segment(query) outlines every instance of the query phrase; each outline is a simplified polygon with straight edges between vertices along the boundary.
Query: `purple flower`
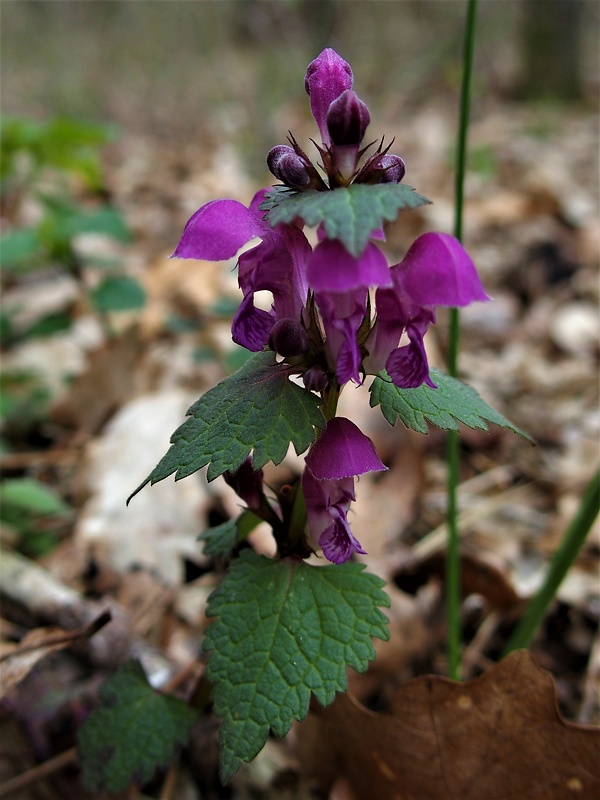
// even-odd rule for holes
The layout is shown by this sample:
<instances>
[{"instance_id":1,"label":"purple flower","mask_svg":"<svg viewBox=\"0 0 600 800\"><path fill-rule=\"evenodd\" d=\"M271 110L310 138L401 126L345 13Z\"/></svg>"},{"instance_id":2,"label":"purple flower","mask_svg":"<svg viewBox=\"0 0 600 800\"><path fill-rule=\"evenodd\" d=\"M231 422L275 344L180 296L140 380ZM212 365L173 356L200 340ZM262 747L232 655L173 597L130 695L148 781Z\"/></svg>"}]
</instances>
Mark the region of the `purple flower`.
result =
<instances>
[{"instance_id":1,"label":"purple flower","mask_svg":"<svg viewBox=\"0 0 600 800\"><path fill-rule=\"evenodd\" d=\"M336 374L338 382L342 385L351 380L361 384L360 371L362 357L357 340L357 332L362 323L366 313L368 291L364 286L344 293L328 292L317 293L315 297L322 318L326 339L326 345L329 361Z\"/></svg>"},{"instance_id":2,"label":"purple flower","mask_svg":"<svg viewBox=\"0 0 600 800\"><path fill-rule=\"evenodd\" d=\"M281 226L273 230L262 218L262 213L258 207L264 198L265 190L261 190L254 197L249 208L234 200L221 200L213 201L200 208L189 220L173 257L216 261L232 258L244 244L257 237L263 241L240 256L238 280L244 296L232 325L232 340L252 351L261 351L267 343L273 326L278 319L288 318L300 323L307 297L306 264L312 250L302 231L293 225ZM273 293L273 306L269 312L254 306L254 294L262 289Z\"/></svg>"},{"instance_id":3,"label":"purple flower","mask_svg":"<svg viewBox=\"0 0 600 800\"><path fill-rule=\"evenodd\" d=\"M338 240L323 239L317 246L307 264L307 279L310 288L315 291L315 299L321 315L326 336L326 346L330 363L336 373L338 382L342 385L350 380L360 383L360 366L362 357L357 340L357 333L367 313L368 288L374 286L391 286L392 279L386 258L376 244L370 241L360 257L353 257ZM382 238L383 232L375 231L376 238Z\"/></svg>"},{"instance_id":4,"label":"purple flower","mask_svg":"<svg viewBox=\"0 0 600 800\"><path fill-rule=\"evenodd\" d=\"M392 286L392 281L386 257L375 243L369 242L360 257L352 256L340 241L333 239L324 239L315 248L307 263L307 278L310 288L317 292L325 291L336 292L343 292L362 287L379 286Z\"/></svg>"},{"instance_id":5,"label":"purple flower","mask_svg":"<svg viewBox=\"0 0 600 800\"><path fill-rule=\"evenodd\" d=\"M435 306L464 306L476 301L486 301L490 299L484 290L472 261L458 240L448 234L426 233L417 238L402 261L391 268L393 288L378 288L375 299L377 319L365 345L369 353L363 364L369 373L376 373L385 366L394 383L401 388L414 388L424 383L435 388L429 376L429 369L423 339L429 325L435 321ZM403 332L407 335L408 343L397 347Z\"/></svg>"},{"instance_id":6,"label":"purple flower","mask_svg":"<svg viewBox=\"0 0 600 800\"><path fill-rule=\"evenodd\" d=\"M184 259L196 259L214 261L225 260L234 256L244 244L256 237L264 238L272 233L269 227L247 208L235 200L226 199L212 201L206 204L193 214L186 224L184 231L172 257Z\"/></svg>"},{"instance_id":7,"label":"purple flower","mask_svg":"<svg viewBox=\"0 0 600 800\"><path fill-rule=\"evenodd\" d=\"M288 359L312 391L323 391L334 372L340 385L385 368L399 387L410 388L425 383L432 387L424 344L425 332L435 320L435 306L463 306L475 300L488 300L469 256L451 235L428 233L415 240L402 262L391 268L375 240L385 238L382 230L371 231L371 239L358 257L351 254L339 240L326 237L323 226L318 231L318 242L313 251L299 225L292 223L270 228L259 208L268 190L259 191L248 208L233 200L211 201L196 212L188 222L174 257L223 261L235 255L241 247L257 237L261 241L238 258L238 282L244 296L232 324L232 340L254 352L268 347ZM370 119L368 108L352 90L353 78L351 67L329 47L309 65L304 82L324 146L319 149L329 187L291 134L288 145L279 145L271 149L267 161L272 173L293 191L334 191L353 182L372 184L401 181L405 170L403 160L382 143L360 168L358 164L366 149L359 149ZM255 305L256 292L269 291L273 298L272 307L265 311ZM375 288L375 322L370 315L369 289Z\"/></svg>"},{"instance_id":8,"label":"purple flower","mask_svg":"<svg viewBox=\"0 0 600 800\"><path fill-rule=\"evenodd\" d=\"M362 433L354 423L342 417L336 417L329 421L325 430L306 456L306 466L302 478L302 486L306 503L309 532L314 543L320 547L327 559L337 564L347 561L354 552L365 553L357 539L352 535L347 518L351 502L355 499L354 488L354 477L370 471L378 471L387 469L380 460L370 439Z\"/></svg>"},{"instance_id":9,"label":"purple flower","mask_svg":"<svg viewBox=\"0 0 600 800\"><path fill-rule=\"evenodd\" d=\"M251 455L242 464L234 474L226 470L223 476L227 484L232 487L237 494L247 505L251 509L259 509L263 495L263 469L254 470Z\"/></svg>"},{"instance_id":10,"label":"purple flower","mask_svg":"<svg viewBox=\"0 0 600 800\"><path fill-rule=\"evenodd\" d=\"M344 91L352 88L353 82L353 74L350 65L331 48L327 48L314 60L308 66L305 78L305 87L310 99L311 111L320 131L323 145L328 147L331 143L330 135L327 123L327 116L330 106Z\"/></svg>"}]
</instances>

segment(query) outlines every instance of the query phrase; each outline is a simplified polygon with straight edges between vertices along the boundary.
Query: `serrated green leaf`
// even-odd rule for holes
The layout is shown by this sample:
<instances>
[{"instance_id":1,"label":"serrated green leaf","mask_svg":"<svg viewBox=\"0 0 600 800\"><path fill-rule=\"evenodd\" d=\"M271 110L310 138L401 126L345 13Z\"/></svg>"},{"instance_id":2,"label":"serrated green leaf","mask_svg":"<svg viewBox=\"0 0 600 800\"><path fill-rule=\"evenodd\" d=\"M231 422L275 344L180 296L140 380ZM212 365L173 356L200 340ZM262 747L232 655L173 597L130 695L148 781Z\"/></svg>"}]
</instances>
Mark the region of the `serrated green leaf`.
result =
<instances>
[{"instance_id":1,"label":"serrated green leaf","mask_svg":"<svg viewBox=\"0 0 600 800\"><path fill-rule=\"evenodd\" d=\"M207 530L198 537L203 543L203 554L212 557L229 557L236 545L243 541L249 534L262 520L246 509L239 516Z\"/></svg>"},{"instance_id":2,"label":"serrated green leaf","mask_svg":"<svg viewBox=\"0 0 600 800\"><path fill-rule=\"evenodd\" d=\"M148 683L143 670L138 662L129 662L107 680L100 691L101 706L92 712L79 730L78 742L84 786L94 793L104 788L112 793L122 791L133 781L142 784L150 779L157 768L171 761L177 746L185 744L196 715L190 707L179 699L157 693Z\"/></svg>"},{"instance_id":3,"label":"serrated green leaf","mask_svg":"<svg viewBox=\"0 0 600 800\"><path fill-rule=\"evenodd\" d=\"M299 216L308 226L316 226L323 222L327 238L340 240L349 252L356 257L360 256L367 244L372 232L382 227L384 221L394 221L400 209L417 207L430 201L408 185L388 183L375 185L355 184L330 191L312 191L290 193L276 188L268 193L260 208L267 211L265 217L272 227L282 223L290 223Z\"/></svg>"},{"instance_id":4,"label":"serrated green leaf","mask_svg":"<svg viewBox=\"0 0 600 800\"><path fill-rule=\"evenodd\" d=\"M291 442L299 455L317 438L315 428L322 428L325 424L317 396L290 381L284 367L276 363L273 354L265 352L254 355L239 370L202 396L188 411L189 418L171 437L172 446L150 475L131 496L129 500L149 482L153 484L175 473L176 480L189 476L209 463L207 477L209 481L226 471L235 472L252 451L254 469L260 469L269 461L279 464L283 459Z\"/></svg>"},{"instance_id":5,"label":"serrated green leaf","mask_svg":"<svg viewBox=\"0 0 600 800\"><path fill-rule=\"evenodd\" d=\"M371 387L370 406L380 405L384 418L393 426L399 418L408 427L421 433L428 433L427 420L443 430L458 430L460 422L471 428L488 429L487 421L510 430L531 442L531 437L486 403L472 387L435 369L431 368L431 378L438 388L432 389L424 384L414 389L402 389L393 384L385 371L376 377Z\"/></svg>"},{"instance_id":6,"label":"serrated green leaf","mask_svg":"<svg viewBox=\"0 0 600 800\"><path fill-rule=\"evenodd\" d=\"M389 606L389 598L382 589L385 581L363 571L364 565L350 563L320 567L310 566L304 562L276 561L246 550L233 564L220 586L209 598L208 615L218 617L207 629L204 648L211 651L206 675L214 685L214 709L222 719L220 736L222 780L229 780L242 763L252 760L264 745L270 729L277 736L286 735L294 719L301 720L307 714L311 692L323 706L331 703L335 694L347 688L346 665L362 673L375 655L372 638L388 639L387 620L379 608Z\"/></svg>"}]
</instances>

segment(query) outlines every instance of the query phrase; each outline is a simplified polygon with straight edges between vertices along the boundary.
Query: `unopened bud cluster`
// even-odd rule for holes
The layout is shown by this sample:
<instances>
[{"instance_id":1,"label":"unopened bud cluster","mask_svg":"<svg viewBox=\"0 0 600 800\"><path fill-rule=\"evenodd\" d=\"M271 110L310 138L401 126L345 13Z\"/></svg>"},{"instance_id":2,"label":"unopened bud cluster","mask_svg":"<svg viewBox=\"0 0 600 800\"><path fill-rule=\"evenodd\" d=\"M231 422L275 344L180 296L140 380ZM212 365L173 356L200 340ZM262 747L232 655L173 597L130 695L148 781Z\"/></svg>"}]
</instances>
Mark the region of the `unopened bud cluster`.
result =
<instances>
[{"instance_id":1,"label":"unopened bud cluster","mask_svg":"<svg viewBox=\"0 0 600 800\"><path fill-rule=\"evenodd\" d=\"M391 144L384 148L382 138L373 154L360 163L366 153L376 142L372 142L361 149L366 130L370 122L370 114L367 106L352 89L353 77L351 69L342 59L329 58L326 50L314 68L307 71L305 87L310 98L312 111L320 130L322 142L320 146L316 145L322 160L321 167L326 176L325 180L290 133L288 145L277 145L268 153L267 164L272 174L289 188L299 191L310 189L326 190L357 183L399 183L405 174L404 161L399 156L387 153ZM331 80L328 86L323 85L323 76L326 72ZM325 71L321 62L330 60Z\"/></svg>"}]
</instances>

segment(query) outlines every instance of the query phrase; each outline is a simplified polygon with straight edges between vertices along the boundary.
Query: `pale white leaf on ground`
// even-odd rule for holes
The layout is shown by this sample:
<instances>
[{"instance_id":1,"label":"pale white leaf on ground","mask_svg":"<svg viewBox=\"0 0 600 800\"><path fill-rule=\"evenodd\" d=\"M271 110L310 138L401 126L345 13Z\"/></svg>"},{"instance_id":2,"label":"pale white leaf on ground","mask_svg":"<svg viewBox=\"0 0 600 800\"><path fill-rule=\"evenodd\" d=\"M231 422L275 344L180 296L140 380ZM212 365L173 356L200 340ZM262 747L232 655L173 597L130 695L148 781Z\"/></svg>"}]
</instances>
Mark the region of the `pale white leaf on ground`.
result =
<instances>
[{"instance_id":1,"label":"pale white leaf on ground","mask_svg":"<svg viewBox=\"0 0 600 800\"><path fill-rule=\"evenodd\" d=\"M137 398L121 408L90 448L84 478L92 494L80 514L75 533L77 544L121 572L138 565L153 569L171 584L181 582L184 556L199 562L202 548L196 537L205 527L205 518L211 493L202 478L193 478L176 483L170 480L144 488L127 507L126 499L155 466L168 448L170 434L183 422L187 410L196 398L182 390L175 389Z\"/></svg>"}]
</instances>

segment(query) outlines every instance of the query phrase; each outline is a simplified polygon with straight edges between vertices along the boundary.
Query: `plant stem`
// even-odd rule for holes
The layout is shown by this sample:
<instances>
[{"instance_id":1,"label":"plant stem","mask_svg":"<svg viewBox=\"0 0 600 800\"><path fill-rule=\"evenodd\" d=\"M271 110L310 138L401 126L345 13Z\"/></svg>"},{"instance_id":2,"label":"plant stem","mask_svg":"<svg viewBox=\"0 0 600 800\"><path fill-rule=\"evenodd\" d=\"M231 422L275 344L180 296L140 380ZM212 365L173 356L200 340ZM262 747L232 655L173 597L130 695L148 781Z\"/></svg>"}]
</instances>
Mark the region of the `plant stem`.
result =
<instances>
[{"instance_id":1,"label":"plant stem","mask_svg":"<svg viewBox=\"0 0 600 800\"><path fill-rule=\"evenodd\" d=\"M292 507L289 528L289 536L292 541L296 541L304 536L304 530L306 526L307 515L306 504L300 479L295 488L295 494Z\"/></svg>"},{"instance_id":2,"label":"plant stem","mask_svg":"<svg viewBox=\"0 0 600 800\"><path fill-rule=\"evenodd\" d=\"M337 406L341 392L340 388L337 383L328 388L323 394L323 411L326 421L329 421L335 417L337 409Z\"/></svg>"},{"instance_id":3,"label":"plant stem","mask_svg":"<svg viewBox=\"0 0 600 800\"><path fill-rule=\"evenodd\" d=\"M457 519L457 488L459 480L459 445L457 432L449 431L447 438L446 456L447 462L447 521L448 533L446 571L446 592L448 639L448 675L455 680L460 680L461 666L461 637L460 614L461 597L460 582L460 552ZM475 24L477 0L468 0L463 53L463 71L461 87L460 112L456 158L454 236L462 241L464 194L464 182L466 166L467 138L469 122L471 80L475 35ZM455 378L457 374L460 323L458 309L450 309L448 353L447 361L449 374Z\"/></svg>"},{"instance_id":4,"label":"plant stem","mask_svg":"<svg viewBox=\"0 0 600 800\"><path fill-rule=\"evenodd\" d=\"M537 630L543 619L549 606L554 598L559 586L576 558L599 511L600 499L600 469L592 478L586 489L578 510L567 530L558 549L554 554L544 581L537 593L530 601L524 614L512 635L504 651L503 656L516 649L529 647Z\"/></svg>"}]
</instances>

